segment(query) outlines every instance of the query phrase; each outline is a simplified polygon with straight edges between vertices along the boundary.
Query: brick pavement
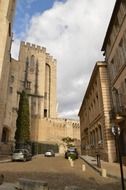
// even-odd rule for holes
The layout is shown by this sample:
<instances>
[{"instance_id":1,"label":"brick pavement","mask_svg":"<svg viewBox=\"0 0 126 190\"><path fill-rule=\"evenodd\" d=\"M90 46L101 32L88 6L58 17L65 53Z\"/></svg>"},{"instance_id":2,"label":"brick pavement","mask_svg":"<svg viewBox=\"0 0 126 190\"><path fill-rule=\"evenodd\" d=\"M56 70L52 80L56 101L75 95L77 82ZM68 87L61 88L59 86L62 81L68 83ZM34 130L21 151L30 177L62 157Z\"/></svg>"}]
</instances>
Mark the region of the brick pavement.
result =
<instances>
[{"instance_id":1,"label":"brick pavement","mask_svg":"<svg viewBox=\"0 0 126 190\"><path fill-rule=\"evenodd\" d=\"M1 185L0 186L0 190L15 190L15 184L19 178L23 176L23 177L43 180L47 181L50 186L51 186L53 190L59 190L57 187L58 184L62 185L62 187L65 187L65 185L77 185L84 188L81 189L100 190L101 190L101 186L103 190L107 189L110 190L119 190L120 188L120 182L115 180L111 178L103 178L99 175L98 175L88 166L86 166L86 170L84 173L82 170L82 164L84 164L83 160L81 159L76 160L75 163L74 167L70 167L69 161L65 159L62 157L49 158L45 158L40 155L41 156L34 157L34 159L30 162L19 162L18 164L15 162L9 162L6 158L5 162L7 161L8 163L1 163L0 168L1 166L1 171L5 176L5 182ZM95 162L97 161L93 158L94 160L91 162ZM4 162L4 160L1 161Z\"/></svg>"}]
</instances>

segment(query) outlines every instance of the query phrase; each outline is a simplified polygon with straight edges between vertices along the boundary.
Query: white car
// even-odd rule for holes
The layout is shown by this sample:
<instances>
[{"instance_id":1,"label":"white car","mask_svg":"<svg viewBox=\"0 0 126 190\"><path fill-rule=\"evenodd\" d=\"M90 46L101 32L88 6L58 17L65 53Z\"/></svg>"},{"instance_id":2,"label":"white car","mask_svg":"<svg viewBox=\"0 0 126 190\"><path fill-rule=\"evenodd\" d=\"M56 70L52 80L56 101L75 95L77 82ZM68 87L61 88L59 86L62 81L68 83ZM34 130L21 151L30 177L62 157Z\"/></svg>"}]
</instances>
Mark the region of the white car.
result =
<instances>
[{"instance_id":1,"label":"white car","mask_svg":"<svg viewBox=\"0 0 126 190\"><path fill-rule=\"evenodd\" d=\"M44 156L49 157L55 157L55 154L53 150L49 150L45 152Z\"/></svg>"},{"instance_id":2,"label":"white car","mask_svg":"<svg viewBox=\"0 0 126 190\"><path fill-rule=\"evenodd\" d=\"M12 154L12 161L19 161L17 160L23 161L32 160L32 154L26 149L15 149L13 153Z\"/></svg>"}]
</instances>

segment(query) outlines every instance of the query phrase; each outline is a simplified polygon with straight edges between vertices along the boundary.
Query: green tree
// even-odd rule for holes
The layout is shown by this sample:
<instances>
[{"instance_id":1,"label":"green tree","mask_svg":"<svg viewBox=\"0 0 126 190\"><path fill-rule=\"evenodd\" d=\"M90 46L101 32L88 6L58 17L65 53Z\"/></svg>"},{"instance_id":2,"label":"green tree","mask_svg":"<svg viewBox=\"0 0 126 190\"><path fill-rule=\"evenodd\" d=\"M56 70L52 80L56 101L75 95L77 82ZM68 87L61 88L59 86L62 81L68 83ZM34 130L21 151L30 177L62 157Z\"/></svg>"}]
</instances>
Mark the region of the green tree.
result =
<instances>
[{"instance_id":1,"label":"green tree","mask_svg":"<svg viewBox=\"0 0 126 190\"><path fill-rule=\"evenodd\" d=\"M73 138L68 137L64 137L63 139L62 137L62 141L66 143L67 147L75 146L73 144L73 143L75 139Z\"/></svg>"},{"instance_id":2,"label":"green tree","mask_svg":"<svg viewBox=\"0 0 126 190\"><path fill-rule=\"evenodd\" d=\"M27 93L24 91L22 91L22 93L20 95L19 107L17 120L16 121L16 127L15 138L16 148L18 148L22 146L23 145L28 144L26 143L30 142L30 127L29 110L29 103Z\"/></svg>"}]
</instances>

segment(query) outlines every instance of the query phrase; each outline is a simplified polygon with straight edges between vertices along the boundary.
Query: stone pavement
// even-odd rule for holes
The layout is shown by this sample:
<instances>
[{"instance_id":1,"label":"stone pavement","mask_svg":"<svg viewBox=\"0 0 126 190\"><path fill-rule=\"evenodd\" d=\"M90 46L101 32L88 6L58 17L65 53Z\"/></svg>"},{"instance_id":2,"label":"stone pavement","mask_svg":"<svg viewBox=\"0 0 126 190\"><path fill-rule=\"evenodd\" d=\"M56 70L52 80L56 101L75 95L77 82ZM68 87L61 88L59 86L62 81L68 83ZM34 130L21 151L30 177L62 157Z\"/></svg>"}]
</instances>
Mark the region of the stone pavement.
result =
<instances>
[{"instance_id":1,"label":"stone pavement","mask_svg":"<svg viewBox=\"0 0 126 190\"><path fill-rule=\"evenodd\" d=\"M101 160L101 165L102 169L106 169L107 173L108 178L109 177L112 177L118 179L120 179L120 168L118 163L111 163L105 162ZM92 157L87 155L83 156L85 155L79 157L82 159L98 172L101 173L101 168L98 168L97 165L97 161L95 157ZM19 189L15 187L19 187L18 184L19 183L9 183L5 182L1 185L0 186L0 190L14 190ZM9 162L11 159L11 157L6 157L6 156L2 158L1 157L0 162ZM124 175L125 181L126 179L126 166L123 166Z\"/></svg>"},{"instance_id":2,"label":"stone pavement","mask_svg":"<svg viewBox=\"0 0 126 190\"><path fill-rule=\"evenodd\" d=\"M0 186L0 190L16 190L15 186L16 187L18 187L18 184L10 183L3 182L2 186L1 184ZM11 156L5 155L0 155L0 163L10 162L11 160Z\"/></svg>"},{"instance_id":3,"label":"stone pavement","mask_svg":"<svg viewBox=\"0 0 126 190\"><path fill-rule=\"evenodd\" d=\"M87 155L81 155L80 158L82 159L95 170L101 174L102 169L105 169L108 177L112 177L118 179L122 178L120 176L120 167L119 163L109 163L102 160L101 161L101 167L100 169L97 165L97 161L96 157L92 157ZM126 166L123 166L124 181L125 180L126 182Z\"/></svg>"},{"instance_id":4,"label":"stone pavement","mask_svg":"<svg viewBox=\"0 0 126 190\"><path fill-rule=\"evenodd\" d=\"M12 183L8 183L4 182L1 186L0 184L0 190L14 190L18 189L18 184L14 183L16 184ZM17 188L16 189L16 187L17 187Z\"/></svg>"}]
</instances>

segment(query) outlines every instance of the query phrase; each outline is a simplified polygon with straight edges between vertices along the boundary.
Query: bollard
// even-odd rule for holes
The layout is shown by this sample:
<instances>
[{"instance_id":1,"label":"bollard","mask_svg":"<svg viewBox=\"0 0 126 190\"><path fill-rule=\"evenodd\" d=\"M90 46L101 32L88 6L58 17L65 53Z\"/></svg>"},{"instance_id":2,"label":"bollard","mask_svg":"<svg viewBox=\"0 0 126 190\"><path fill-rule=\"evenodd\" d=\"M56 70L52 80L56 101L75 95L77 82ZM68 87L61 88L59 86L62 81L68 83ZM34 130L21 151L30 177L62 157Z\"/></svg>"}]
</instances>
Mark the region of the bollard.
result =
<instances>
[{"instance_id":1,"label":"bollard","mask_svg":"<svg viewBox=\"0 0 126 190\"><path fill-rule=\"evenodd\" d=\"M102 176L103 177L107 177L107 174L106 169L103 169L101 170L102 174L101 172Z\"/></svg>"},{"instance_id":2,"label":"bollard","mask_svg":"<svg viewBox=\"0 0 126 190\"><path fill-rule=\"evenodd\" d=\"M71 167L74 167L74 161L71 159L70 163Z\"/></svg>"},{"instance_id":3,"label":"bollard","mask_svg":"<svg viewBox=\"0 0 126 190\"><path fill-rule=\"evenodd\" d=\"M82 164L82 171L86 171L86 168L84 164Z\"/></svg>"},{"instance_id":4,"label":"bollard","mask_svg":"<svg viewBox=\"0 0 126 190\"><path fill-rule=\"evenodd\" d=\"M97 156L97 167L101 168L101 165L100 154L97 153L96 158Z\"/></svg>"},{"instance_id":5,"label":"bollard","mask_svg":"<svg viewBox=\"0 0 126 190\"><path fill-rule=\"evenodd\" d=\"M68 160L71 161L72 160L71 157L68 157Z\"/></svg>"}]
</instances>

